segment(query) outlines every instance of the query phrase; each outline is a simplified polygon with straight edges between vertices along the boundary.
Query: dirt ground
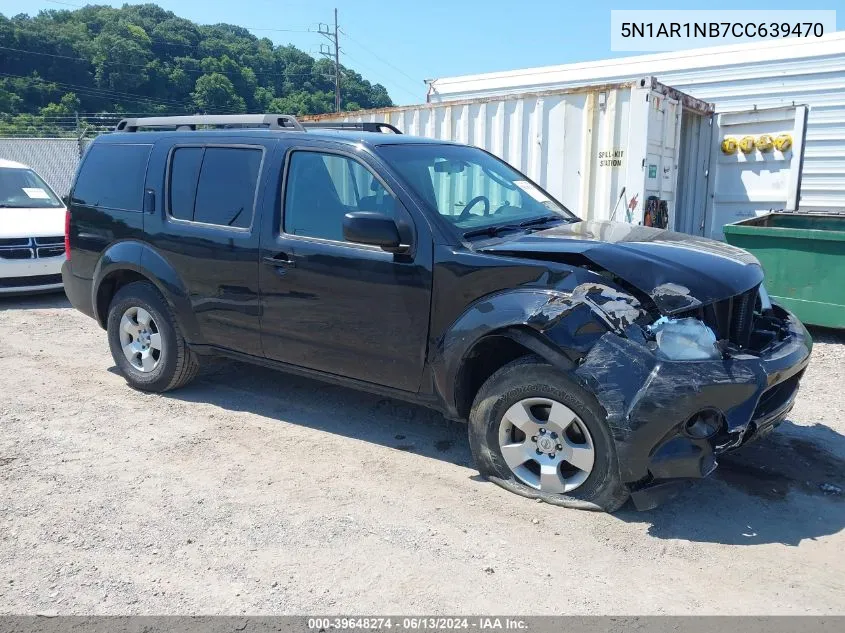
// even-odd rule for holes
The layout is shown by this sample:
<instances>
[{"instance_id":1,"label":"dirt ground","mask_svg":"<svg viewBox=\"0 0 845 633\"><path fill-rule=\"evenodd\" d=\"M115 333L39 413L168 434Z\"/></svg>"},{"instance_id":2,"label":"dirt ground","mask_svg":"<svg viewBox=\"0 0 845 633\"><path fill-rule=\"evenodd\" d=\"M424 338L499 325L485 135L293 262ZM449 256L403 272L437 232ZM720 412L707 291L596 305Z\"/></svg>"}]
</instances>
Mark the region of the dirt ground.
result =
<instances>
[{"instance_id":1,"label":"dirt ground","mask_svg":"<svg viewBox=\"0 0 845 633\"><path fill-rule=\"evenodd\" d=\"M721 463L718 476L695 485L673 502L644 514L627 508L614 516L568 510L520 498L478 478L470 462L465 427L422 408L237 363L215 361L190 387L160 397L130 390L114 369L103 331L56 295L0 300L0 614L164 614L445 613L506 614L844 614L845 603L845 335L816 330L814 355L792 416L772 437Z\"/></svg>"}]
</instances>

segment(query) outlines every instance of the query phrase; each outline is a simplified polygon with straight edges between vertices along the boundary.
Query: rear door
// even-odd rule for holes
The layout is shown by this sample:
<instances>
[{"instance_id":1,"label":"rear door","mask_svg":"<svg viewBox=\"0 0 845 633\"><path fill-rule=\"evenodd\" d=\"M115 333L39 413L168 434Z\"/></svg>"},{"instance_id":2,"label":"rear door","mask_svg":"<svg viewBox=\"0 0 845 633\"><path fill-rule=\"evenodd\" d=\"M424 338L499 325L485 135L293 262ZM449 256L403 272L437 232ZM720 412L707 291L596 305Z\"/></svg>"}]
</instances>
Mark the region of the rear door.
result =
<instances>
[{"instance_id":1,"label":"rear door","mask_svg":"<svg viewBox=\"0 0 845 633\"><path fill-rule=\"evenodd\" d=\"M709 202L705 222L705 236L720 240L724 239L722 227L727 224L777 210L797 210L800 200L800 188L806 130L808 107L802 105L736 112L717 113L714 117L708 189Z\"/></svg>"},{"instance_id":2,"label":"rear door","mask_svg":"<svg viewBox=\"0 0 845 633\"><path fill-rule=\"evenodd\" d=\"M276 141L259 137L241 138L215 135L213 139L186 139L182 142L161 142L156 145L153 159L158 167L149 171L158 176L147 184L161 201L155 213L147 217L145 225L149 241L158 253L175 269L187 288L192 308L204 343L256 356L261 356L258 284L258 241L259 237L257 201L262 197L262 174L271 161Z\"/></svg>"},{"instance_id":3,"label":"rear door","mask_svg":"<svg viewBox=\"0 0 845 633\"><path fill-rule=\"evenodd\" d=\"M93 278L98 263L104 250L118 241L145 239L144 231L143 194L144 184L153 145L149 143L116 143L100 140L92 145L84 158L71 194L69 204L71 219L72 272L75 276L89 279Z\"/></svg>"}]
</instances>

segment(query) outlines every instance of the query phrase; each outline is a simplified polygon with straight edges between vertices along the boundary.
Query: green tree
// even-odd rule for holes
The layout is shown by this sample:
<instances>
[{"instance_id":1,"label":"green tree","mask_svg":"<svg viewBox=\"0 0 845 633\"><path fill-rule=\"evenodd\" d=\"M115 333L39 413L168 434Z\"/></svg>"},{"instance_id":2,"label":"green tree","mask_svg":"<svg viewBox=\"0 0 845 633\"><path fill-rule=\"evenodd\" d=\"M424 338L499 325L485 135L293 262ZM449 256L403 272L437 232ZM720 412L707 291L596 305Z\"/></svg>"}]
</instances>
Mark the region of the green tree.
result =
<instances>
[{"instance_id":1,"label":"green tree","mask_svg":"<svg viewBox=\"0 0 845 633\"><path fill-rule=\"evenodd\" d=\"M227 24L199 25L151 3L114 7L95 4L72 10L60 9L42 11L33 16L24 14L7 17L0 13L0 115L5 131L13 125L32 132L44 127L47 117L69 116L73 112L115 112L186 113L201 108L212 112L279 111L305 115L334 111L334 66L329 60L318 60L291 45L275 45L270 39L257 37L242 27ZM369 108L389 106L392 102L383 86L370 82L350 68L342 68L342 103L345 108ZM69 102L62 100L72 91L77 101Z\"/></svg>"},{"instance_id":2,"label":"green tree","mask_svg":"<svg viewBox=\"0 0 845 633\"><path fill-rule=\"evenodd\" d=\"M192 95L196 108L203 112L224 113L242 113L246 111L246 102L237 92L232 82L224 75L217 73L212 73L207 75L202 75L196 82L195 89Z\"/></svg>"},{"instance_id":3,"label":"green tree","mask_svg":"<svg viewBox=\"0 0 845 633\"><path fill-rule=\"evenodd\" d=\"M64 94L59 103L51 103L40 110L40 115L44 117L65 117L73 115L80 109L80 100L73 92Z\"/></svg>"},{"instance_id":4,"label":"green tree","mask_svg":"<svg viewBox=\"0 0 845 633\"><path fill-rule=\"evenodd\" d=\"M259 86L255 91L253 100L260 112L270 112L270 105L274 98L273 89Z\"/></svg>"},{"instance_id":5,"label":"green tree","mask_svg":"<svg viewBox=\"0 0 845 633\"><path fill-rule=\"evenodd\" d=\"M298 116L311 113L310 95L303 91L273 99L269 105L268 110L273 113L297 115Z\"/></svg>"}]
</instances>

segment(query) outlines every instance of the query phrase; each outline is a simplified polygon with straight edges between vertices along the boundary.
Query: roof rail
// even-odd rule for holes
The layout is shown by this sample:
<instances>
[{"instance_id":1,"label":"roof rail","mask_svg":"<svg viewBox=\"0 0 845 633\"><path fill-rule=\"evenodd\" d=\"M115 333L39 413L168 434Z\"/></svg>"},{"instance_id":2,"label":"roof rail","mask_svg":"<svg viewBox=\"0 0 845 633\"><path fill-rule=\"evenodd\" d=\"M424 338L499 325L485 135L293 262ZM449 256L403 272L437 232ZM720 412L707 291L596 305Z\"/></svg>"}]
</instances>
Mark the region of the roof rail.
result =
<instances>
[{"instance_id":1,"label":"roof rail","mask_svg":"<svg viewBox=\"0 0 845 633\"><path fill-rule=\"evenodd\" d=\"M344 130L345 129L384 133L402 134L401 130L391 124L382 122L310 122L306 121L301 124L306 128L314 128Z\"/></svg>"},{"instance_id":2,"label":"roof rail","mask_svg":"<svg viewBox=\"0 0 845 633\"><path fill-rule=\"evenodd\" d=\"M276 130L305 131L300 122L292 115L278 114L238 114L234 115L197 115L132 118L123 119L117 125L114 131L123 132L136 132L143 128L155 129L196 130L197 126L203 126L231 128L263 127Z\"/></svg>"}]
</instances>

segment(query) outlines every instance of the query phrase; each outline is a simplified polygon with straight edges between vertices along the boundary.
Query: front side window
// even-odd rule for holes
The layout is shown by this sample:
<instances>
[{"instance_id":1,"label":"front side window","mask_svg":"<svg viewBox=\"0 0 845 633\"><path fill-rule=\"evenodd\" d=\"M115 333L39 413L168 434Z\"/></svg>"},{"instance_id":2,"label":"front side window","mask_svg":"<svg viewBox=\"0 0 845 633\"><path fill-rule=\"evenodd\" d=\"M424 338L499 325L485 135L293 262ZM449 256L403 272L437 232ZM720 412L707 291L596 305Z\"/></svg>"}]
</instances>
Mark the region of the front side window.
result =
<instances>
[{"instance_id":1,"label":"front side window","mask_svg":"<svg viewBox=\"0 0 845 633\"><path fill-rule=\"evenodd\" d=\"M0 168L0 208L53 208L60 207L63 205L47 184L31 169L11 168Z\"/></svg>"},{"instance_id":2,"label":"front side window","mask_svg":"<svg viewBox=\"0 0 845 633\"><path fill-rule=\"evenodd\" d=\"M73 198L76 203L91 206L122 210L137 211L142 210L144 184L148 159L152 145L137 144L95 144L89 149L73 190Z\"/></svg>"},{"instance_id":3,"label":"front side window","mask_svg":"<svg viewBox=\"0 0 845 633\"><path fill-rule=\"evenodd\" d=\"M506 163L477 148L458 145L417 144L392 144L379 147L379 152L428 206L461 231L518 223L556 215L562 221L573 221L575 216Z\"/></svg>"},{"instance_id":4,"label":"front side window","mask_svg":"<svg viewBox=\"0 0 845 633\"><path fill-rule=\"evenodd\" d=\"M248 228L251 224L254 211L255 197L263 154L262 149L225 147L177 147L172 154L168 192L170 215L177 219L236 228Z\"/></svg>"},{"instance_id":5,"label":"front side window","mask_svg":"<svg viewBox=\"0 0 845 633\"><path fill-rule=\"evenodd\" d=\"M340 155L310 151L296 151L291 154L287 177L283 212L285 233L339 241L343 240L343 218L346 213L357 211L367 211L380 212L395 217L396 201L373 174L357 160Z\"/></svg>"}]
</instances>

